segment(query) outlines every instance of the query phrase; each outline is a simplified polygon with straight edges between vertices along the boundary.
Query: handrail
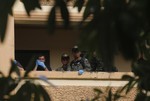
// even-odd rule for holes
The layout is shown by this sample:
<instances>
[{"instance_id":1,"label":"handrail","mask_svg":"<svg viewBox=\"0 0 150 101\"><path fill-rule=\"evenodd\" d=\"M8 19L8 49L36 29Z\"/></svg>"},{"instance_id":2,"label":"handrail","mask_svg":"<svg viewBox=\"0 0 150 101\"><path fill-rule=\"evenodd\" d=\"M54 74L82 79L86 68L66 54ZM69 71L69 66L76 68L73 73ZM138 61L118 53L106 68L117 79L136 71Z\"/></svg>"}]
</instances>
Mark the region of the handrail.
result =
<instances>
[{"instance_id":1,"label":"handrail","mask_svg":"<svg viewBox=\"0 0 150 101\"><path fill-rule=\"evenodd\" d=\"M48 79L52 79L67 80L114 80L121 81L122 76L124 75L128 75L133 76L133 73L131 72L85 72L81 75L78 75L78 72L65 72L49 71L33 71L28 75L30 76L26 78L29 79L27 78L33 79L37 79L41 76L45 76ZM22 77L23 76L25 72L23 70L21 73Z\"/></svg>"}]
</instances>

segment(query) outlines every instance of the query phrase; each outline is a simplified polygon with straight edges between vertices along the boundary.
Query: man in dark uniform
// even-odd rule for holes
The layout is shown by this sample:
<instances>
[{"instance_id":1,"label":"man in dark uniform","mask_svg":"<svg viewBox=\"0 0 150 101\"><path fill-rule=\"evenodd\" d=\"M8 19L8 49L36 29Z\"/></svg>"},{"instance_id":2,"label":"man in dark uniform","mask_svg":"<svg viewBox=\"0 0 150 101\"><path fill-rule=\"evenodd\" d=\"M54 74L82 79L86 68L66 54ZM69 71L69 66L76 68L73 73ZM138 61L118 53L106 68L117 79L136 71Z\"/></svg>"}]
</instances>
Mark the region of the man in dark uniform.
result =
<instances>
[{"instance_id":1,"label":"man in dark uniform","mask_svg":"<svg viewBox=\"0 0 150 101\"><path fill-rule=\"evenodd\" d=\"M72 72L73 71L77 71L81 70L90 71L91 69L90 63L89 63L88 59L84 58L81 57L81 53L78 47L79 46L75 46L72 48L72 52L74 59L70 64Z\"/></svg>"},{"instance_id":2,"label":"man in dark uniform","mask_svg":"<svg viewBox=\"0 0 150 101\"><path fill-rule=\"evenodd\" d=\"M45 56L43 55L39 55L37 60L36 61L36 65L34 69L34 70L39 71L49 71L46 65L45 64ZM50 70L51 72L51 67Z\"/></svg>"},{"instance_id":3,"label":"man in dark uniform","mask_svg":"<svg viewBox=\"0 0 150 101\"><path fill-rule=\"evenodd\" d=\"M69 55L64 53L65 54L62 54L61 58L62 66L56 69L56 71L71 71L71 68L69 64L70 60L70 59Z\"/></svg>"},{"instance_id":4,"label":"man in dark uniform","mask_svg":"<svg viewBox=\"0 0 150 101\"><path fill-rule=\"evenodd\" d=\"M98 58L97 57L96 52L93 52L93 55L90 61L91 67L92 68L91 71L104 71L104 69L103 65L104 65L102 61Z\"/></svg>"}]
</instances>

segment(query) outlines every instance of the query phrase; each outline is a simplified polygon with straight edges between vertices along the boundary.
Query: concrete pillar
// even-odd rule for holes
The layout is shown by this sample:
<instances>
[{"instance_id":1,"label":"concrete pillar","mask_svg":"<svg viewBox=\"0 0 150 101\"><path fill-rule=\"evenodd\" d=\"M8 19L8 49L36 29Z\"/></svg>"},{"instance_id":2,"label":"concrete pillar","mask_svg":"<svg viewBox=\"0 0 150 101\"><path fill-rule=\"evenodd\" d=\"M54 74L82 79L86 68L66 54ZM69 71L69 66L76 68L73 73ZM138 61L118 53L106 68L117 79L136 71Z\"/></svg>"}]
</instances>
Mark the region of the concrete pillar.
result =
<instances>
[{"instance_id":1,"label":"concrete pillar","mask_svg":"<svg viewBox=\"0 0 150 101\"><path fill-rule=\"evenodd\" d=\"M6 75L7 75L11 65L10 62L11 64L10 60L13 59L14 59L14 46L15 48L14 41L14 17L10 16L9 15L8 22L6 32L6 34L5 39L3 43L0 42L0 71L1 71Z\"/></svg>"}]
</instances>

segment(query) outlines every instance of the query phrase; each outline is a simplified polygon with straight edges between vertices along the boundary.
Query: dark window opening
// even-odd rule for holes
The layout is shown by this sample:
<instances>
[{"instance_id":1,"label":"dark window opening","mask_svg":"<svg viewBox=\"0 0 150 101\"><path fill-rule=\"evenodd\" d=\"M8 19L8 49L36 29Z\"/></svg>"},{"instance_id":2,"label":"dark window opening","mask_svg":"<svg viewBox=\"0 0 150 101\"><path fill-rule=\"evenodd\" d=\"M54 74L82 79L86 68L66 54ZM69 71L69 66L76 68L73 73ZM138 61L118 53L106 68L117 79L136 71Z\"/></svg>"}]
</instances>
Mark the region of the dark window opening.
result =
<instances>
[{"instance_id":1,"label":"dark window opening","mask_svg":"<svg viewBox=\"0 0 150 101\"><path fill-rule=\"evenodd\" d=\"M28 66L32 58L34 58L34 62L35 62L38 57L38 55L44 55L46 60L45 65L46 63L47 68L50 69L50 54L49 50L15 50L15 59L21 63L21 64L24 68L26 71L29 67ZM36 64L36 63L32 63L35 64Z\"/></svg>"}]
</instances>

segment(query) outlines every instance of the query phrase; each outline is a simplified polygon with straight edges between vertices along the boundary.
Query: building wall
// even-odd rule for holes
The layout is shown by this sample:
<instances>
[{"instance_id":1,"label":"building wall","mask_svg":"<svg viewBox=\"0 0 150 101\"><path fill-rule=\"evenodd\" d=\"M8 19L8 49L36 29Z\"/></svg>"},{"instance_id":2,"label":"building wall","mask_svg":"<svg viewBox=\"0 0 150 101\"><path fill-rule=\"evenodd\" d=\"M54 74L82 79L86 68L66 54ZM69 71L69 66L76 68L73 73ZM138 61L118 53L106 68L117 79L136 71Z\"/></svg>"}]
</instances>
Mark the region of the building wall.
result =
<instances>
[{"instance_id":1,"label":"building wall","mask_svg":"<svg viewBox=\"0 0 150 101\"><path fill-rule=\"evenodd\" d=\"M68 53L71 57L71 48L78 42L79 38L80 31L75 30L71 29L66 30L61 28L56 29L56 30L55 34L51 34L47 31L46 27L38 25L16 25L15 30L15 40L16 50L49 50L50 52L50 60L51 66L52 68L56 68L60 66L61 66L60 58L62 53ZM116 58L115 62L116 66L119 70L121 73L122 71L126 72L130 71L130 69L131 61L125 61L120 54Z\"/></svg>"},{"instance_id":2,"label":"building wall","mask_svg":"<svg viewBox=\"0 0 150 101\"><path fill-rule=\"evenodd\" d=\"M0 71L1 71L5 74L7 75L10 65L11 61L10 63L11 59L14 59L14 18L11 16L9 16L8 21L6 32L6 34L5 39L3 43L0 42Z\"/></svg>"},{"instance_id":3,"label":"building wall","mask_svg":"<svg viewBox=\"0 0 150 101\"><path fill-rule=\"evenodd\" d=\"M79 101L83 100L85 101L89 99L90 100L96 96L98 92L94 91L95 88L100 90L104 93L100 94L102 95L98 101L106 101L106 99L104 99L104 95L107 96L109 88L111 88L112 94L113 94L119 89L120 89L125 86L128 82L129 81L123 80L121 79L123 75L128 75L133 76L134 74L130 72L125 72L119 73L121 72L113 73L100 72L96 73L92 72L86 72L82 74L84 75L78 75L78 72L53 72L55 71L49 72L38 71L34 71L29 74L29 79L35 80L36 83L41 85L46 89L52 100L53 101ZM137 86L135 85L126 95L125 90L121 93L118 93L122 96L124 96L117 100L118 101L134 101L135 98L137 93ZM42 81L38 79L41 75L44 76L46 76L49 83L45 82ZM24 75L24 72L21 72L21 75ZM22 84L21 82L20 84ZM16 90L17 92L17 89Z\"/></svg>"},{"instance_id":4,"label":"building wall","mask_svg":"<svg viewBox=\"0 0 150 101\"><path fill-rule=\"evenodd\" d=\"M31 27L23 26L25 27L19 26L21 27L16 27L16 33L15 31L16 37L16 49L19 50L27 50L25 49L32 50L37 50L35 49L44 50L50 50L50 56L51 66L55 68L61 65L60 61L60 57L62 53L62 52L66 52L70 54L71 54L70 51L73 45L75 45L78 40L79 32L80 31L74 30L69 30L57 29L56 34L52 35L48 35L47 32L44 27L37 27L37 25L45 24L46 21L49 14L49 10L51 9L51 6L48 6L42 5L42 10L36 9L35 11L31 12L31 16L29 18L26 13L23 5L21 1L20 3L20 0L17 0L17 1L14 6L13 11L14 9L14 14L15 22L19 24L36 24L36 27L30 26ZM125 61L122 57L121 55L117 55L115 61L116 67L118 67L119 71L123 71L127 72L130 71L131 61ZM82 20L82 17L84 9L79 13L78 12L77 8L73 8L72 6L68 6L68 8L70 15L70 21L74 22L78 22ZM58 22L62 21L60 14L57 14L56 19ZM89 18L87 21L88 21L91 19Z\"/></svg>"},{"instance_id":5,"label":"building wall","mask_svg":"<svg viewBox=\"0 0 150 101\"><path fill-rule=\"evenodd\" d=\"M102 87L88 86L64 86L52 87L44 86L44 87L47 91L50 96L51 100L54 101L89 101L93 99L96 96L97 92L93 90L96 89L98 89L102 91L103 92L102 94L103 96L100 97L99 100L95 100L98 101L106 101L106 98L104 98L104 95L107 96L108 94L108 87L104 87L100 86ZM136 96L137 89L135 88L134 88L127 94L123 94L125 93L121 94L125 97L122 97L116 101L134 101L134 100ZM120 87L111 87L112 93L115 94L116 92L119 88Z\"/></svg>"},{"instance_id":6,"label":"building wall","mask_svg":"<svg viewBox=\"0 0 150 101\"><path fill-rule=\"evenodd\" d=\"M118 69L118 71L123 72L131 72L131 63L132 63L129 59L128 61L124 59L122 55L121 54L117 54L119 55L115 56L115 61L114 61L116 66Z\"/></svg>"}]
</instances>

